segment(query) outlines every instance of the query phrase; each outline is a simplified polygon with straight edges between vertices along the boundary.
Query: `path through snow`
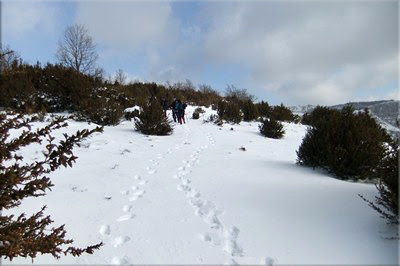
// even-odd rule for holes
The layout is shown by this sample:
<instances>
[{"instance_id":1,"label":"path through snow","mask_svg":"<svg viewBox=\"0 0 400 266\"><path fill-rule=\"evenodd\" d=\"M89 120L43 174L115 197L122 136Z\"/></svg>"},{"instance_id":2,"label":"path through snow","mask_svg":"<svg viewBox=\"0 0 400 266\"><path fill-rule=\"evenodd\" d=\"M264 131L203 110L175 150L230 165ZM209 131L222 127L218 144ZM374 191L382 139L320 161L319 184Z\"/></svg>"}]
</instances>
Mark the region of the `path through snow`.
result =
<instances>
[{"instance_id":1,"label":"path through snow","mask_svg":"<svg viewBox=\"0 0 400 266\"><path fill-rule=\"evenodd\" d=\"M323 173L295 165L296 151L305 133L305 126L285 123L286 136L281 140L263 138L258 132L257 123L244 123L235 126L227 125L221 128L198 120L189 119L186 125L176 125L172 136L145 136L133 131L132 122L123 122L115 127L106 127L104 133L86 140L75 152L79 159L74 167L55 172L52 176L55 187L44 197L25 201L19 209L28 213L39 210L42 205L48 205L47 211L58 224L65 223L68 237L74 239L77 247L102 242L106 245L92 255L85 255L79 258L65 257L58 261L47 255L37 257L34 263L43 264L220 264L396 264L398 243L384 238L393 234L393 227L387 226L383 220L359 198L357 194L362 194L371 200L377 193L373 185L350 183L334 179ZM90 126L85 123L70 121L69 133ZM29 158L34 159L41 153L28 149ZM18 259L11 262L18 264L28 264L30 260ZM188 117L194 108L189 106Z\"/></svg>"}]
</instances>

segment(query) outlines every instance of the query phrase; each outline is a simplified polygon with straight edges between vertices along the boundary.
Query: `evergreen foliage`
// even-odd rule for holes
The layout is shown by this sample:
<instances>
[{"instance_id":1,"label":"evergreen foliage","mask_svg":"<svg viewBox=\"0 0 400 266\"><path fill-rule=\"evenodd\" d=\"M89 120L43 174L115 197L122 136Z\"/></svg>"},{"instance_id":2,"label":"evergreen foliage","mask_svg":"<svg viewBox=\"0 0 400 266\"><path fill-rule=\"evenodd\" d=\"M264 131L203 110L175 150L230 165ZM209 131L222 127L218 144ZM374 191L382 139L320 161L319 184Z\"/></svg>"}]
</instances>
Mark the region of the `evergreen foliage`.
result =
<instances>
[{"instance_id":1,"label":"evergreen foliage","mask_svg":"<svg viewBox=\"0 0 400 266\"><path fill-rule=\"evenodd\" d=\"M198 112L193 112L192 117L194 119L199 119L200 115L200 113Z\"/></svg>"},{"instance_id":2,"label":"evergreen foliage","mask_svg":"<svg viewBox=\"0 0 400 266\"><path fill-rule=\"evenodd\" d=\"M76 257L86 253L91 254L103 244L101 243L83 248L77 248L70 245L73 241L65 238L66 232L63 225L57 228L50 228L49 225L53 222L49 216L44 217L45 206L38 212L29 217L24 214L17 216L4 214L4 210L11 210L20 205L24 198L44 196L53 185L47 176L62 166L72 166L77 158L72 152L73 147L81 141L96 132L102 132L102 127L91 130L84 129L71 136L64 134L64 139L57 144L53 143L55 138L51 136L52 131L68 126L64 119L59 117L46 126L33 131L30 124L38 119L37 117L25 118L21 115L8 116L0 113L0 240L1 244L0 257L12 260L13 258L21 256L35 258L37 254L50 254L58 259L62 255L71 254ZM38 144L47 143L43 159L32 163L25 163L18 151L22 148L34 144ZM17 137L10 139L10 131L19 129L24 131Z\"/></svg>"},{"instance_id":3,"label":"evergreen foliage","mask_svg":"<svg viewBox=\"0 0 400 266\"><path fill-rule=\"evenodd\" d=\"M272 107L270 117L274 119L279 121L292 122L296 122L296 123L300 121L300 117L296 115L294 115L290 109L282 104L277 106Z\"/></svg>"},{"instance_id":4,"label":"evergreen foliage","mask_svg":"<svg viewBox=\"0 0 400 266\"><path fill-rule=\"evenodd\" d=\"M192 118L195 119L199 119L200 115L200 113L205 113L205 112L201 107L197 107L194 111L192 115Z\"/></svg>"},{"instance_id":5,"label":"evergreen foliage","mask_svg":"<svg viewBox=\"0 0 400 266\"><path fill-rule=\"evenodd\" d=\"M256 104L259 115L259 116L266 117L271 117L272 112L272 108L268 103L268 102L261 101L261 102Z\"/></svg>"},{"instance_id":6,"label":"evergreen foliage","mask_svg":"<svg viewBox=\"0 0 400 266\"><path fill-rule=\"evenodd\" d=\"M78 113L88 121L93 122L99 125L117 125L124 114L124 110L128 105L129 101L128 98L118 91L112 88L111 89L105 88L94 88L96 89L91 89L89 94L85 97L81 99L79 103L80 107Z\"/></svg>"},{"instance_id":7,"label":"evergreen foliage","mask_svg":"<svg viewBox=\"0 0 400 266\"><path fill-rule=\"evenodd\" d=\"M341 111L335 110L329 111L327 115L312 127L308 130L297 153L298 159L298 163L313 167L320 167L330 172L343 179L364 179L371 175L383 157L385 152L384 142L388 140L388 135L375 121L367 112L354 113L352 107L345 107Z\"/></svg>"},{"instance_id":8,"label":"evergreen foliage","mask_svg":"<svg viewBox=\"0 0 400 266\"><path fill-rule=\"evenodd\" d=\"M285 133L283 126L280 122L274 119L263 119L262 118L261 123L259 126L260 133L266 137L271 138L278 139L282 138Z\"/></svg>"},{"instance_id":9,"label":"evergreen foliage","mask_svg":"<svg viewBox=\"0 0 400 266\"><path fill-rule=\"evenodd\" d=\"M135 118L135 126L137 130L144 134L151 135L168 135L172 133L173 129L171 123L165 115L163 110L156 98L152 98L149 103L143 106L142 109L137 118Z\"/></svg>"},{"instance_id":10,"label":"evergreen foliage","mask_svg":"<svg viewBox=\"0 0 400 266\"><path fill-rule=\"evenodd\" d=\"M221 100L222 101L218 102L217 113L219 117L220 120L226 120L226 121L239 124L242 120L242 118L241 111L239 106L240 105L235 102L233 102Z\"/></svg>"},{"instance_id":11,"label":"evergreen foliage","mask_svg":"<svg viewBox=\"0 0 400 266\"><path fill-rule=\"evenodd\" d=\"M361 195L359 195L362 199L368 203L368 205L378 212L382 218L386 219L388 223L393 224L399 224L399 198L398 194L399 186L399 177L398 179L399 171L399 146L397 141L391 140L385 152L384 158L380 161L376 170L377 171L373 173L373 177L379 178L379 182L376 186L379 192L379 196L375 198L375 202L372 202L366 199Z\"/></svg>"},{"instance_id":12,"label":"evergreen foliage","mask_svg":"<svg viewBox=\"0 0 400 266\"><path fill-rule=\"evenodd\" d=\"M305 113L301 119L301 123L305 125L315 126L319 124L320 122L324 122L326 118L327 117L332 116L336 111L336 110L328 108L328 107L318 105L313 109L311 113Z\"/></svg>"},{"instance_id":13,"label":"evergreen foliage","mask_svg":"<svg viewBox=\"0 0 400 266\"><path fill-rule=\"evenodd\" d=\"M243 120L246 121L252 121L257 119L259 115L258 114L258 110L256 105L249 99L249 100L243 102L242 104Z\"/></svg>"}]
</instances>

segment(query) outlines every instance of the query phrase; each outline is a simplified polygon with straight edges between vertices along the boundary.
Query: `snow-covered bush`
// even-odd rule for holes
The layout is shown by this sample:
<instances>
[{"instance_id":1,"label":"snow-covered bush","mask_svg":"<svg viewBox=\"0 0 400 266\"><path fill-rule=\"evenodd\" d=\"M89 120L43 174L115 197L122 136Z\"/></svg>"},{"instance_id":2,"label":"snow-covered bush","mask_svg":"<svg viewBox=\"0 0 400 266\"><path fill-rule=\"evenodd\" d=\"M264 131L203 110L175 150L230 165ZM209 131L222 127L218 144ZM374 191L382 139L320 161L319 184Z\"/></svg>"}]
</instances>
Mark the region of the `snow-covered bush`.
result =
<instances>
[{"instance_id":1,"label":"snow-covered bush","mask_svg":"<svg viewBox=\"0 0 400 266\"><path fill-rule=\"evenodd\" d=\"M125 105L129 101L123 94L118 91L114 89L102 88L96 88L91 90L89 94L79 102L79 110L78 112L82 117L91 122L93 122L99 125L117 125L120 121L124 114Z\"/></svg>"},{"instance_id":2,"label":"snow-covered bush","mask_svg":"<svg viewBox=\"0 0 400 266\"><path fill-rule=\"evenodd\" d=\"M197 107L194 111L192 115L192 118L195 119L199 119L201 113L205 113L205 112L201 107Z\"/></svg>"},{"instance_id":3,"label":"snow-covered bush","mask_svg":"<svg viewBox=\"0 0 400 266\"><path fill-rule=\"evenodd\" d=\"M139 114L135 119L135 126L137 130L144 134L151 135L168 135L172 133L173 129L171 123L165 115L164 111L158 101L154 98L147 104L142 107L142 111Z\"/></svg>"},{"instance_id":4,"label":"snow-covered bush","mask_svg":"<svg viewBox=\"0 0 400 266\"><path fill-rule=\"evenodd\" d=\"M283 126L279 121L272 119L263 119L262 118L261 123L259 126L260 133L266 137L271 138L278 139L282 138L285 132L283 128Z\"/></svg>"},{"instance_id":5,"label":"snow-covered bush","mask_svg":"<svg viewBox=\"0 0 400 266\"><path fill-rule=\"evenodd\" d=\"M192 115L192 118L195 119L199 119L200 115L200 113L195 111L194 111Z\"/></svg>"},{"instance_id":6,"label":"snow-covered bush","mask_svg":"<svg viewBox=\"0 0 400 266\"><path fill-rule=\"evenodd\" d=\"M74 241L65 238L66 232L63 225L57 228L49 227L52 221L50 216L43 217L45 208L28 217L24 213L18 216L5 214L5 211L11 212L20 205L24 198L44 196L53 185L48 176L52 172L63 166L72 166L76 159L72 152L73 147L85 138L96 132L103 131L100 127L90 130L85 129L70 136L64 135L65 139L55 145L52 131L68 126L63 118L56 118L46 126L33 131L30 124L38 119L36 117L26 118L21 115L8 116L0 113L0 234L0 258L12 259L19 256L35 258L37 254L50 254L58 259L62 255L72 254L74 256L79 256L83 253L91 253L100 247L102 243L81 249L70 246ZM33 163L25 162L19 150L24 147L42 143L46 143L43 159L39 159ZM10 131L23 130L16 138L10 138Z\"/></svg>"},{"instance_id":7,"label":"snow-covered bush","mask_svg":"<svg viewBox=\"0 0 400 266\"><path fill-rule=\"evenodd\" d=\"M325 169L343 179L363 179L371 177L385 153L385 143L389 138L386 132L375 121L367 112L354 113L352 107L346 107L340 111L336 110L330 111L312 127L309 128L297 153L298 159L298 163L313 167L320 167Z\"/></svg>"}]
</instances>

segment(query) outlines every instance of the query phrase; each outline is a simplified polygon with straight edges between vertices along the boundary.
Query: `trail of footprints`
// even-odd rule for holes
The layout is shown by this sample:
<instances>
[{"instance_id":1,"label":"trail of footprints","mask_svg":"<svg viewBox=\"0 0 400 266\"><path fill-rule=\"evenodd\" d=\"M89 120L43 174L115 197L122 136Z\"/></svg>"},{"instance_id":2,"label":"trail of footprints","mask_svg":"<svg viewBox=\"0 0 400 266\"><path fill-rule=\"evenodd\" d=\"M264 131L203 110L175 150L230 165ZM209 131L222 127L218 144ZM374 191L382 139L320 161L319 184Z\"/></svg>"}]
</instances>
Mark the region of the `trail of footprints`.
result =
<instances>
[{"instance_id":1,"label":"trail of footprints","mask_svg":"<svg viewBox=\"0 0 400 266\"><path fill-rule=\"evenodd\" d=\"M210 230L200 235L202 240L211 244L222 247L223 251L232 257L237 257L243 256L243 250L238 243L238 238L240 231L237 227L233 226L228 228L223 224L219 217L224 211L218 208L213 202L202 199L201 194L192 187L190 178L191 168L200 163L199 156L201 152L208 148L208 145L204 145L194 151L187 160L182 160L182 166L178 167L178 173L172 176L181 182L177 186L178 190L186 194L189 204L194 207L196 215L202 218L204 222L210 226ZM128 203L122 207L123 214L114 220L118 223L125 222L135 218L135 214L132 211L133 207L131 204L145 195L146 191L144 187L149 182L138 175L133 176L136 182L130 189L120 191L122 195L127 196ZM147 173L150 175L156 174L159 161L164 158L164 154L157 154L156 159L149 160L150 164L146 168ZM112 238L111 243L114 248L118 248L130 240L130 236L119 236ZM110 240L112 233L112 228L108 223L100 227L99 232L101 236L107 240ZM130 264L130 259L126 257L121 258L117 257L113 257L110 264ZM178 150L182 145L189 144L188 140L189 134L189 128L185 133L184 139L181 144L175 145L174 149ZM207 132L206 136L210 145L215 145L215 140L211 134ZM172 154L173 149L168 149L166 155ZM124 151L121 155L128 152ZM232 262L236 261L232 258Z\"/></svg>"},{"instance_id":2,"label":"trail of footprints","mask_svg":"<svg viewBox=\"0 0 400 266\"><path fill-rule=\"evenodd\" d=\"M214 245L222 247L224 252L233 257L238 257L243 256L243 250L238 243L238 238L240 230L236 227L227 228L222 222L219 217L223 212L223 210L218 208L213 202L202 199L201 194L192 187L190 178L191 168L199 163L199 156L201 152L208 148L208 145L204 145L193 152L190 156L189 160L182 160L183 165L178 168L178 173L172 177L181 181L176 188L186 194L189 204L194 207L196 215L202 218L204 222L210 226L210 230L207 232L200 235L200 237L203 241L208 242ZM210 145L215 145L215 140L211 134L207 133L206 136Z\"/></svg>"},{"instance_id":3,"label":"trail of footprints","mask_svg":"<svg viewBox=\"0 0 400 266\"><path fill-rule=\"evenodd\" d=\"M123 214L114 220L118 223L125 222L135 218L135 215L132 211L133 207L132 203L137 200L144 196L146 192L145 186L149 181L136 174L133 178L136 184L129 189L126 189L119 192L123 195L126 196L129 203L123 206L122 209ZM112 232L110 224L105 224L100 227L99 232L101 236L107 240L110 240L111 245L115 248L117 248L123 245L130 240L130 236L118 236L111 239ZM148 174L151 175L155 174L157 171L156 167L160 164L158 160L164 159L164 154L157 154L156 159L150 159L149 162L150 164L145 168ZM111 260L111 264L130 264L129 258L125 257L121 258L117 257L113 257ZM171 154L173 149L168 149L166 154Z\"/></svg>"}]
</instances>

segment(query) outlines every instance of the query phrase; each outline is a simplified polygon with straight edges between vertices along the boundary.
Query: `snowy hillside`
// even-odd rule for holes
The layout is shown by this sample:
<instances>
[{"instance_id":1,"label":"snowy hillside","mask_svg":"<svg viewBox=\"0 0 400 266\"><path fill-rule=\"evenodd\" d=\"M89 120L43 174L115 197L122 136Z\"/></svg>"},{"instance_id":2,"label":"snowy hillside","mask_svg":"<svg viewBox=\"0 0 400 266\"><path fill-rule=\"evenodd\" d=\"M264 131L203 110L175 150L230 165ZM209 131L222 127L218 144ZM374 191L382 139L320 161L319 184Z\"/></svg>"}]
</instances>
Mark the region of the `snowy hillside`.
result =
<instances>
[{"instance_id":1,"label":"snowy hillside","mask_svg":"<svg viewBox=\"0 0 400 266\"><path fill-rule=\"evenodd\" d=\"M217 264L375 264L396 264L398 259L398 241L386 239L393 236L396 228L388 225L357 194L361 194L372 201L377 194L374 185L340 181L318 171L296 165L296 152L306 131L306 126L294 124L284 124L285 136L280 140L265 138L258 133L258 123L225 124L221 127L202 121L215 111L209 109L197 121L190 118L194 107L188 107L186 125L175 124L173 134L169 136L146 136L134 131L133 122L125 121L114 127L105 127L104 133L92 137L74 150L79 158L73 168L61 169L51 176L56 187L44 197L26 200L18 210L31 213L39 210L42 205L48 205L47 213L55 220L55 225L66 224L67 237L74 239L75 246L85 246L103 241L106 245L93 254L76 258L69 256L56 261L50 256L40 256L34 262L38 264ZM68 133L72 133L79 129L95 127L82 122L69 121ZM23 152L30 161L41 155L33 146ZM15 259L12 264L29 264L31 259ZM2 264L11 264L3 260Z\"/></svg>"},{"instance_id":2,"label":"snowy hillside","mask_svg":"<svg viewBox=\"0 0 400 266\"><path fill-rule=\"evenodd\" d=\"M339 110L346 106L350 105L357 111L363 111L364 109L368 109L370 113L377 123L381 125L390 134L396 136L400 136L400 129L396 122L400 119L399 108L399 101L389 100L384 100L380 101L360 102L351 102L349 103L330 106L330 108L337 109ZM311 105L306 105L304 106L291 106L290 108L295 114L302 115L307 112L311 112L317 106Z\"/></svg>"}]
</instances>

